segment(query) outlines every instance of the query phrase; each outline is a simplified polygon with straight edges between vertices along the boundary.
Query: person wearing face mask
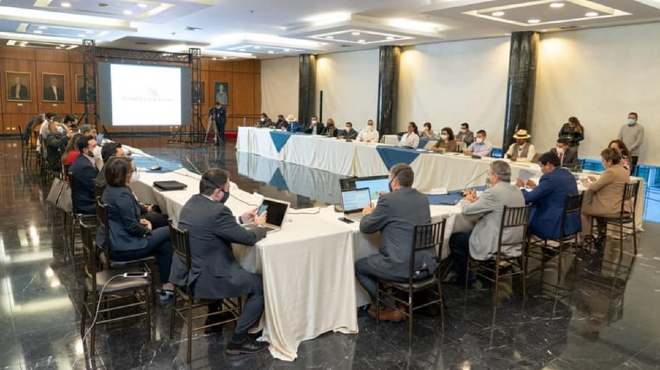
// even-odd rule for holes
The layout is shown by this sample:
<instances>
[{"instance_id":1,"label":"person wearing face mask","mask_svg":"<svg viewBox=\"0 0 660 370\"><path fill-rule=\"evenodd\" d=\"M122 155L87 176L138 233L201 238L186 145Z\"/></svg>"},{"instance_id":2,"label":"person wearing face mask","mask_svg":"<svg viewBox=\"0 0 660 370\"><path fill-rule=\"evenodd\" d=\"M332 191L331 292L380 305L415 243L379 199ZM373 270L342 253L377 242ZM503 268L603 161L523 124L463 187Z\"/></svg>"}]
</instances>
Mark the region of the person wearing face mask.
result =
<instances>
[{"instance_id":1,"label":"person wearing face mask","mask_svg":"<svg viewBox=\"0 0 660 370\"><path fill-rule=\"evenodd\" d=\"M94 137L90 135L84 135L79 138L78 143L78 150L80 154L76 159L69 169L73 211L75 213L95 215L96 214L95 179L98 173L95 163L93 152L96 147L96 141Z\"/></svg>"},{"instance_id":2,"label":"person wearing face mask","mask_svg":"<svg viewBox=\"0 0 660 370\"><path fill-rule=\"evenodd\" d=\"M414 226L431 223L430 208L427 196L419 192L412 187L414 180L414 172L408 164L397 164L391 168L389 177L391 193L381 195L375 208L368 206L363 210L364 217L360 220L360 232L367 234L372 234L380 232L382 243L379 253L358 260L355 265L356 276L371 298L372 302L368 312L373 317L380 316L380 320L400 321L405 318L404 314L395 306L394 302L387 302L379 313L375 310L375 303L378 278L392 280L407 279L410 271L410 251L413 238ZM430 276L436 270L437 262L430 251L418 252L415 264L415 269L420 279Z\"/></svg>"},{"instance_id":3,"label":"person wearing face mask","mask_svg":"<svg viewBox=\"0 0 660 370\"><path fill-rule=\"evenodd\" d=\"M469 124L466 122L462 123L461 124L460 130L459 132L456 136L456 141L459 143L463 143L463 148L466 148L470 146L474 141L474 134L473 132L469 130Z\"/></svg>"},{"instance_id":4,"label":"person wearing face mask","mask_svg":"<svg viewBox=\"0 0 660 370\"><path fill-rule=\"evenodd\" d=\"M644 141L644 127L638 123L638 114L634 112L630 112L628 115L628 122L620 128L618 139L622 141L628 149L630 153L631 167L631 172L635 175L640 149Z\"/></svg>"},{"instance_id":5,"label":"person wearing face mask","mask_svg":"<svg viewBox=\"0 0 660 370\"><path fill-rule=\"evenodd\" d=\"M338 130L335 123L334 119L330 118L329 117L326 124L325 133L324 131L325 136L330 137L335 137L335 139L338 135Z\"/></svg>"},{"instance_id":6,"label":"person wearing face mask","mask_svg":"<svg viewBox=\"0 0 660 370\"><path fill-rule=\"evenodd\" d=\"M429 122L425 122L427 123L424 123L422 132L420 134L420 138L426 138L430 140L434 140L436 138L434 133L432 129L432 124Z\"/></svg>"},{"instance_id":7,"label":"person wearing face mask","mask_svg":"<svg viewBox=\"0 0 660 370\"><path fill-rule=\"evenodd\" d=\"M453 268L457 276L456 282L462 285L465 281L467 272L466 267L469 256L477 260L487 260L497 251L498 241L504 206L511 207L522 207L525 203L523 196L518 188L510 183L511 179L511 168L507 162L498 159L490 164L487 181L490 185L479 197L474 190L465 190L463 198L461 215L470 218L479 217L474 226L471 230L458 232L451 235L449 245L451 253L450 257ZM512 244L524 238L523 229L517 230L506 230L503 236L503 243ZM520 256L522 246L510 245L503 248L502 252L509 256Z\"/></svg>"},{"instance_id":8,"label":"person wearing face mask","mask_svg":"<svg viewBox=\"0 0 660 370\"><path fill-rule=\"evenodd\" d=\"M524 162L532 162L536 154L534 145L530 144L528 140L532 137L526 132L528 131L520 128L512 137L517 141L510 146L505 156L513 161Z\"/></svg>"},{"instance_id":9,"label":"person wearing face mask","mask_svg":"<svg viewBox=\"0 0 660 370\"><path fill-rule=\"evenodd\" d=\"M485 130L479 130L477 132L475 141L471 144L470 144L466 150L464 150L464 154L469 155L474 155L482 157L486 157L490 156L492 149L492 145L487 140L487 135Z\"/></svg>"},{"instance_id":10,"label":"person wearing face mask","mask_svg":"<svg viewBox=\"0 0 660 370\"><path fill-rule=\"evenodd\" d=\"M181 287L186 286L190 288L195 299L216 300L233 297L247 296L241 315L227 344L226 351L228 355L248 354L261 351L269 347L267 342L257 342L255 337L249 335L248 330L258 324L264 308L262 276L245 271L236 260L232 250L232 242L252 247L267 235L265 229L258 227L266 222L266 212L258 216L254 209L237 218L226 204L230 189L229 173L222 169L209 169L202 176L199 187L200 192L187 201L181 210L178 225L180 229L188 230L192 264L189 271L184 261L177 257L173 259L171 281ZM209 305L210 312L217 310L219 305ZM206 324L215 323L210 317Z\"/></svg>"},{"instance_id":11,"label":"person wearing face mask","mask_svg":"<svg viewBox=\"0 0 660 370\"><path fill-rule=\"evenodd\" d=\"M173 295L174 286L169 282L172 257L169 228L165 227L154 228L150 222L141 216L141 207L129 187L131 176L134 170L128 158L115 157L104 168L107 185L101 198L106 207L108 228L107 233L103 246L107 249L112 260L123 261L129 261L144 258L150 256L155 256L158 266L159 275L162 286L160 298L163 303L169 301Z\"/></svg>"},{"instance_id":12,"label":"person wearing face mask","mask_svg":"<svg viewBox=\"0 0 660 370\"><path fill-rule=\"evenodd\" d=\"M596 218L598 225L598 233L601 237L605 235L606 225L599 217L617 217L621 209L624 187L630 180L629 172L621 164L621 156L618 151L610 148L605 148L601 153L601 158L603 166L606 170L597 178L591 177L583 181L583 185L587 188L582 205L582 216L583 234L591 232L590 226L593 218Z\"/></svg>"},{"instance_id":13,"label":"person wearing face mask","mask_svg":"<svg viewBox=\"0 0 660 370\"><path fill-rule=\"evenodd\" d=\"M357 131L353 129L353 126L351 122L346 122L345 124L345 128L342 133L345 138L347 139L354 140L356 139L358 135Z\"/></svg>"},{"instance_id":14,"label":"person wearing face mask","mask_svg":"<svg viewBox=\"0 0 660 370\"><path fill-rule=\"evenodd\" d=\"M557 139L555 148L552 148L551 151L553 153L559 158L560 162L560 166L565 168L572 169L576 168L579 164L577 154L577 150L573 147L570 146L570 139L565 137L561 137Z\"/></svg>"},{"instance_id":15,"label":"person wearing face mask","mask_svg":"<svg viewBox=\"0 0 660 370\"><path fill-rule=\"evenodd\" d=\"M530 179L525 184L521 178L516 179L518 187L532 189L532 191L521 190L526 203L533 206L529 227L529 233L545 240L557 240L562 234L560 229L562 216L566 199L569 196L578 194L577 184L573 175L567 170L561 167L559 157L553 152L546 152L539 157L539 161L543 175L540 179L538 185ZM580 216L572 213L564 222L564 230L563 235L570 235L576 233L580 228Z\"/></svg>"},{"instance_id":16,"label":"person wearing face mask","mask_svg":"<svg viewBox=\"0 0 660 370\"><path fill-rule=\"evenodd\" d=\"M452 152L456 152L457 148L457 143L454 137L453 130L448 127L444 127L441 131L440 138L437 142L432 148L432 151L441 153Z\"/></svg>"},{"instance_id":17,"label":"person wearing face mask","mask_svg":"<svg viewBox=\"0 0 660 370\"><path fill-rule=\"evenodd\" d=\"M66 147L68 141L67 128L56 121L52 121L48 123L48 132L45 141L48 167L54 172L59 172L62 170L61 157Z\"/></svg>"},{"instance_id":18,"label":"person wearing face mask","mask_svg":"<svg viewBox=\"0 0 660 370\"><path fill-rule=\"evenodd\" d=\"M283 115L279 114L278 117L277 121L275 124L275 128L279 130L287 130L288 126L288 122L286 120Z\"/></svg>"},{"instance_id":19,"label":"person wearing face mask","mask_svg":"<svg viewBox=\"0 0 660 370\"><path fill-rule=\"evenodd\" d=\"M267 128L273 126L273 123L266 113L262 113L260 117L260 119L256 126L262 128Z\"/></svg>"},{"instance_id":20,"label":"person wearing face mask","mask_svg":"<svg viewBox=\"0 0 660 370\"><path fill-rule=\"evenodd\" d=\"M630 174L631 172L630 153L624 142L620 140L613 140L609 143L608 147L617 151L621 156L621 164Z\"/></svg>"},{"instance_id":21,"label":"person wearing face mask","mask_svg":"<svg viewBox=\"0 0 660 370\"><path fill-rule=\"evenodd\" d=\"M373 120L369 119L367 123L367 127L360 132L358 139L360 142L373 143L377 143L379 140L379 133L376 129Z\"/></svg>"},{"instance_id":22,"label":"person wearing face mask","mask_svg":"<svg viewBox=\"0 0 660 370\"><path fill-rule=\"evenodd\" d=\"M409 122L406 133L402 135L399 145L403 147L408 147L416 149L419 145L420 139L417 127L415 122Z\"/></svg>"},{"instance_id":23,"label":"person wearing face mask","mask_svg":"<svg viewBox=\"0 0 660 370\"><path fill-rule=\"evenodd\" d=\"M317 116L312 116L311 119L309 126L305 129L305 133L308 134L317 135L321 135L324 133L325 129L323 123L319 122Z\"/></svg>"}]
</instances>

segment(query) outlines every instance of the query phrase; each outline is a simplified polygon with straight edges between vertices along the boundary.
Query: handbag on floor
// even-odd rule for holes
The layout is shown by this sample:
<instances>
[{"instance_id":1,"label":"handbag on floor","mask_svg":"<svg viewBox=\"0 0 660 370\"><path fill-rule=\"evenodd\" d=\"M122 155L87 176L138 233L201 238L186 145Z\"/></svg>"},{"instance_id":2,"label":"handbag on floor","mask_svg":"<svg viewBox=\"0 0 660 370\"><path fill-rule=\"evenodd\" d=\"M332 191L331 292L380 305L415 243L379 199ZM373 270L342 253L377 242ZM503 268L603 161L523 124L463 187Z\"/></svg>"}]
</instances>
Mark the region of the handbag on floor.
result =
<instances>
[{"instance_id":1,"label":"handbag on floor","mask_svg":"<svg viewBox=\"0 0 660 370\"><path fill-rule=\"evenodd\" d=\"M72 203L71 188L67 182L63 182L63 187L57 202L57 207L68 213L72 213Z\"/></svg>"}]
</instances>

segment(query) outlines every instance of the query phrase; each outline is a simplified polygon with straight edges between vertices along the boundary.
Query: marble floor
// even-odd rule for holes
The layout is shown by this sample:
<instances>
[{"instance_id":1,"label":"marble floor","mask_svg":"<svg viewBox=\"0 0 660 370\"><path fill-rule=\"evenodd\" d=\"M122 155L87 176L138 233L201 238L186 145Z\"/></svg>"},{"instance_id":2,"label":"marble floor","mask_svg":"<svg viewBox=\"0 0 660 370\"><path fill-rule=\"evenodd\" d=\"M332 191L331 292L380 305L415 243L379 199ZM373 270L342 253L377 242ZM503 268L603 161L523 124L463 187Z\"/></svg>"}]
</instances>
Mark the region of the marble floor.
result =
<instances>
[{"instance_id":1,"label":"marble floor","mask_svg":"<svg viewBox=\"0 0 660 370\"><path fill-rule=\"evenodd\" d=\"M360 333L356 335L328 334L301 344L296 362L282 362L265 353L243 358L228 358L222 353L229 333L197 334L193 340L193 369L586 369L660 369L660 295L660 225L647 222L643 233L639 234L639 250L636 256L632 254L632 242L626 241L623 257L619 259L618 242L611 242L600 252L581 252L576 259L568 256L562 263L568 267L579 261L578 268L563 273L562 295L541 287L540 281L555 281L557 257L548 257L545 273L530 277L528 299L524 306L518 296L518 282L502 284L501 304L494 310L489 289L473 289L465 297L461 288L446 285L445 329L443 333L436 312L421 312L415 322L413 340L408 342L405 323L377 323L363 312L359 312ZM76 369L89 368L112 369L185 369L185 341L178 323L173 340L168 337L169 314L165 307L156 307L154 339L146 341L143 323L138 322L98 328L97 355L91 358L83 348L79 332L80 268L65 257L62 214L44 203L49 188L33 170L22 168L19 142L0 139L0 369ZM318 179L336 184L339 177L319 171L274 163L266 175L251 170L250 163L264 159L237 156L233 146L193 148L182 145L168 145L163 138L127 138L120 141L142 148L164 160L177 162L188 168L226 167L240 187L295 201L298 208L320 203L332 203L337 198L332 187L304 186L307 181Z\"/></svg>"}]
</instances>

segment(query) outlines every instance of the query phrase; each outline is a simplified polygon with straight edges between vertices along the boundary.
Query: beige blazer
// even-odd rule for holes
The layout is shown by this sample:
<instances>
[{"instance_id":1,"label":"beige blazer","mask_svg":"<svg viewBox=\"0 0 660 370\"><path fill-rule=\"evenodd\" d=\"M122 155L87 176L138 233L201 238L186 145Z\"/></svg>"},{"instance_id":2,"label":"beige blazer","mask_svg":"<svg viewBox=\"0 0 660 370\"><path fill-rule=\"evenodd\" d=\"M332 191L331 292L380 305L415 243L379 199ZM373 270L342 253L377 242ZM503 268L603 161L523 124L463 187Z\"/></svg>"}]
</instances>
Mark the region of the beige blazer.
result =
<instances>
[{"instance_id":1,"label":"beige blazer","mask_svg":"<svg viewBox=\"0 0 660 370\"><path fill-rule=\"evenodd\" d=\"M584 214L594 216L611 216L618 215L621 209L621 206L625 184L630 180L628 171L620 164L611 167L604 172L596 182L590 185L587 190L588 193L583 204L582 211Z\"/></svg>"}]
</instances>

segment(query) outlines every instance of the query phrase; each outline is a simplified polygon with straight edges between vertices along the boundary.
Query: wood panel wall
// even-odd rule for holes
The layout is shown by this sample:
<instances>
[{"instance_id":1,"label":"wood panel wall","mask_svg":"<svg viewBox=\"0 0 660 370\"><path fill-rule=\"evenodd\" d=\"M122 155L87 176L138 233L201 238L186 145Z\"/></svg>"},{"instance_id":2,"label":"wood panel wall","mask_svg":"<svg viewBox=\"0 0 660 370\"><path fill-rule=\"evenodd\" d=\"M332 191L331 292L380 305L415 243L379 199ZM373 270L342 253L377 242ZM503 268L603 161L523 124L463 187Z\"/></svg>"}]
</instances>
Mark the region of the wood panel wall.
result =
<instances>
[{"instance_id":1,"label":"wood panel wall","mask_svg":"<svg viewBox=\"0 0 660 370\"><path fill-rule=\"evenodd\" d=\"M53 112L61 116L71 113L81 116L84 111L84 105L75 101L75 74L82 74L82 56L78 50L55 50L24 47L13 47L2 45L0 49L0 135L17 135L19 125L23 128L32 116L41 112ZM203 112L207 112L213 104L215 82L226 82L229 86L228 119L227 130L235 130L243 121L244 116L251 117L247 120L252 123L261 111L261 68L259 60L250 60L228 61L205 58L202 61L202 79L204 83L204 93ZM6 71L27 72L31 74L30 88L32 101L26 102L7 101L7 88ZM58 104L42 101L42 73L64 74L65 101ZM106 124L109 132L170 132L173 128L168 126L132 127L113 128ZM206 126L206 113L203 113L203 122Z\"/></svg>"}]
</instances>

